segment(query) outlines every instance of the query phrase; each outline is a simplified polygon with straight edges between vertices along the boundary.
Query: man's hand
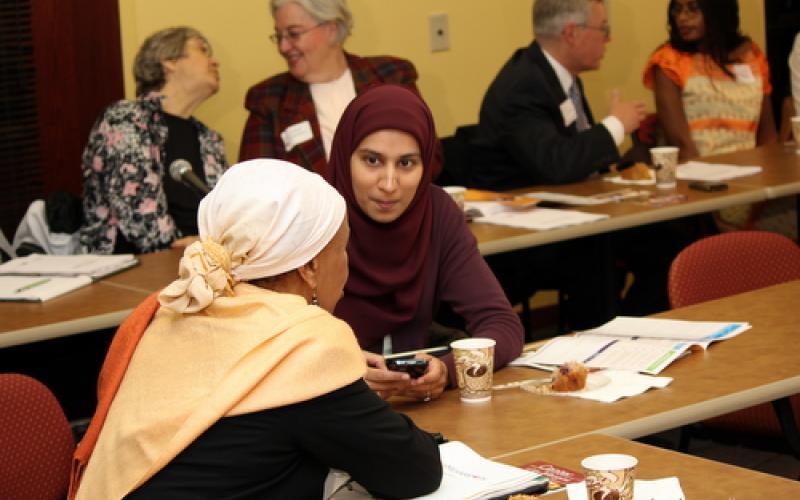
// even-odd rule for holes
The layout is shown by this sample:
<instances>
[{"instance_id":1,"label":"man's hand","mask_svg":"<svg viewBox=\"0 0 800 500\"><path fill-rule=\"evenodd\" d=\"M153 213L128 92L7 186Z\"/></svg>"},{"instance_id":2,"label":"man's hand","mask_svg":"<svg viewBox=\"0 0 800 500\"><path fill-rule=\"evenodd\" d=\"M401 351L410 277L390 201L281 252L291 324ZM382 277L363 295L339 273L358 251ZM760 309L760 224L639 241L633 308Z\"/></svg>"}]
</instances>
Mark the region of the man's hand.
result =
<instances>
[{"instance_id":1,"label":"man's hand","mask_svg":"<svg viewBox=\"0 0 800 500\"><path fill-rule=\"evenodd\" d=\"M610 111L610 115L614 116L619 119L623 126L626 134L633 132L638 127L646 115L646 111L645 104L640 101L621 101L618 89L611 92Z\"/></svg>"}]
</instances>

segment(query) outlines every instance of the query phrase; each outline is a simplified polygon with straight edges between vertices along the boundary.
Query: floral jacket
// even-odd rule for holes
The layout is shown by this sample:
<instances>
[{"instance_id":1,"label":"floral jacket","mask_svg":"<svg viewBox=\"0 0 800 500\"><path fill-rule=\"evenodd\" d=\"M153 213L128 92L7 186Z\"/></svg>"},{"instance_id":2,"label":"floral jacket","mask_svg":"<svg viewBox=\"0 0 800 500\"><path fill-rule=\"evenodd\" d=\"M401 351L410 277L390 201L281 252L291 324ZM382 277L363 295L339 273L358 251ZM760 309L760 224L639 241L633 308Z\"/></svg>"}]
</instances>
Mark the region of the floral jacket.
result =
<instances>
[{"instance_id":1,"label":"floral jacket","mask_svg":"<svg viewBox=\"0 0 800 500\"><path fill-rule=\"evenodd\" d=\"M168 131L162 115L161 95L153 92L134 101L122 100L110 105L95 123L84 151L82 164L84 224L80 231L81 246L89 253L110 254L114 249L116 237L120 233L143 253L151 252L166 248L181 235L168 211L167 199L162 186L162 179L168 168L162 161ZM212 187L227 166L222 137L195 119L206 179Z\"/></svg>"}]
</instances>

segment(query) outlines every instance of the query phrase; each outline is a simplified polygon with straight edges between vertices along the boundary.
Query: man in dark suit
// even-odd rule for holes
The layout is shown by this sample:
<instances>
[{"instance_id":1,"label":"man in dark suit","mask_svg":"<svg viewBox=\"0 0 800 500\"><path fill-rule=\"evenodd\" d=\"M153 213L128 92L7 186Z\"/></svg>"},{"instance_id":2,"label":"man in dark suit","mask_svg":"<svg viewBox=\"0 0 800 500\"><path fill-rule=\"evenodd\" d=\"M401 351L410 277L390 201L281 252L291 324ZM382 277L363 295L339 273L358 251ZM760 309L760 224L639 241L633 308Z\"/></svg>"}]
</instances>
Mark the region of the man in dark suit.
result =
<instances>
[{"instance_id":1,"label":"man in dark suit","mask_svg":"<svg viewBox=\"0 0 800 500\"><path fill-rule=\"evenodd\" d=\"M533 11L535 41L525 48L518 49L500 71L486 93L481 107L479 127L473 138L472 187L491 190L509 190L540 184L560 184L580 181L620 160L618 148L626 135L636 129L645 115L645 105L640 102L622 101L616 91L612 93L608 116L596 123L584 96L579 73L599 68L610 34L606 6L602 0L535 0ZM568 297L566 313L568 325L578 329L595 326L619 313L641 315L667 309L666 276L671 259L683 245L685 237L674 237L671 229L658 225L573 240L491 257L487 260L512 299L526 296L540 288L559 288ZM622 303L619 297L627 270L634 274L634 282Z\"/></svg>"},{"instance_id":2,"label":"man in dark suit","mask_svg":"<svg viewBox=\"0 0 800 500\"><path fill-rule=\"evenodd\" d=\"M481 107L479 128L473 141L477 156L472 171L474 185L485 189L504 190L539 184L556 184L580 181L620 159L617 147L628 133L636 129L645 115L644 103L623 101L614 92L610 105L610 114L599 123L595 123L590 109L583 95L583 86L578 76L581 72L598 69L611 34L605 5L601 0L536 0L533 13L535 41L526 48L518 49L500 71L486 93Z\"/></svg>"}]
</instances>

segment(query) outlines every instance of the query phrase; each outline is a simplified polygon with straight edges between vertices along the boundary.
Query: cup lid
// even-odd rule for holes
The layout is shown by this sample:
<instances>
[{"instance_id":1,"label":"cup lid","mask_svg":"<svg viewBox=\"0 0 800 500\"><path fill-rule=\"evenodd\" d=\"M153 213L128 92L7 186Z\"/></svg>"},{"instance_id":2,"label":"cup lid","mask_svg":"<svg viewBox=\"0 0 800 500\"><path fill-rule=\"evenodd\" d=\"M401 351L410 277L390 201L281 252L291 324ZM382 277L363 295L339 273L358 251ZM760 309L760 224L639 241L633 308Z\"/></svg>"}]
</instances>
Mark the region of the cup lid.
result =
<instances>
[{"instance_id":1,"label":"cup lid","mask_svg":"<svg viewBox=\"0 0 800 500\"><path fill-rule=\"evenodd\" d=\"M638 462L638 459L630 455L622 454L601 454L588 457L582 460L581 464L585 469L592 470L619 470L632 468L636 466Z\"/></svg>"},{"instance_id":2,"label":"cup lid","mask_svg":"<svg viewBox=\"0 0 800 500\"><path fill-rule=\"evenodd\" d=\"M495 346L496 342L494 339L488 338L472 337L474 338L469 338L457 340L451 343L450 347L454 349L474 349L485 348Z\"/></svg>"}]
</instances>

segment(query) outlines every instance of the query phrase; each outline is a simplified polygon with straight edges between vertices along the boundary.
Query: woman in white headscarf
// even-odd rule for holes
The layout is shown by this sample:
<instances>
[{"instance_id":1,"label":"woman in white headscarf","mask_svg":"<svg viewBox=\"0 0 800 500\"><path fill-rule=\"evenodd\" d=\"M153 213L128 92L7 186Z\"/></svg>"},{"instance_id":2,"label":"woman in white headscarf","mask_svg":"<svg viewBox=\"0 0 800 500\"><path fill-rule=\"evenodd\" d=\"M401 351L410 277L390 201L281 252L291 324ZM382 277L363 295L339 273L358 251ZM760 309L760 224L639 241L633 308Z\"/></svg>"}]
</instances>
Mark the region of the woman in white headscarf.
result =
<instances>
[{"instance_id":1,"label":"woman in white headscarf","mask_svg":"<svg viewBox=\"0 0 800 500\"><path fill-rule=\"evenodd\" d=\"M342 469L376 496L391 498L419 496L436 489L442 476L437 447L432 437L419 429L406 417L392 411L362 380L367 365L350 327L330 314L341 296L348 272L346 246L349 232L344 199L318 175L278 160L253 160L232 167L200 204L198 218L200 240L187 248L180 263L180 278L139 306L119 329L100 376L98 408L88 432L76 452L70 498L138 499L147 498L322 498L325 479L330 468Z\"/></svg>"}]
</instances>

